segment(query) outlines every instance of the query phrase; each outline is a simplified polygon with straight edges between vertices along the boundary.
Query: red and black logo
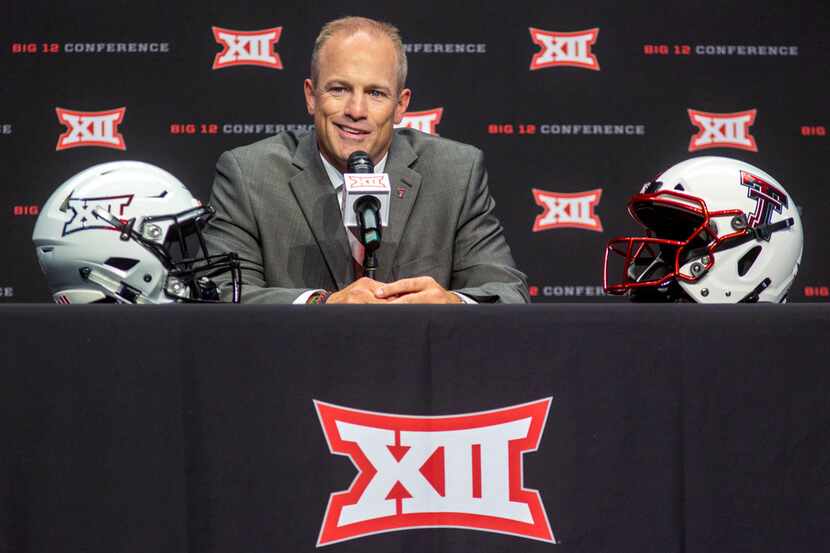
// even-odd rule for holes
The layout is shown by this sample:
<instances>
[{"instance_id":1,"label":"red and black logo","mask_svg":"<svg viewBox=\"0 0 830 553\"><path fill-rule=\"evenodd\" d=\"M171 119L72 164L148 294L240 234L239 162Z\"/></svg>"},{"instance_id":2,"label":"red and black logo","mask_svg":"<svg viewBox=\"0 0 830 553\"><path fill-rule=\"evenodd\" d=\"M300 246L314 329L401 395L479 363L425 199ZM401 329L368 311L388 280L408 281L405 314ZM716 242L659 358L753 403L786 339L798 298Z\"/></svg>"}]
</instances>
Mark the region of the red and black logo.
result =
<instances>
[{"instance_id":1,"label":"red and black logo","mask_svg":"<svg viewBox=\"0 0 830 553\"><path fill-rule=\"evenodd\" d=\"M755 227L771 223L772 212L782 213L782 209L788 207L788 200L786 194L782 191L759 177L741 170L741 184L748 187L747 196L756 201L756 209L749 217L747 222L750 227Z\"/></svg>"}]
</instances>

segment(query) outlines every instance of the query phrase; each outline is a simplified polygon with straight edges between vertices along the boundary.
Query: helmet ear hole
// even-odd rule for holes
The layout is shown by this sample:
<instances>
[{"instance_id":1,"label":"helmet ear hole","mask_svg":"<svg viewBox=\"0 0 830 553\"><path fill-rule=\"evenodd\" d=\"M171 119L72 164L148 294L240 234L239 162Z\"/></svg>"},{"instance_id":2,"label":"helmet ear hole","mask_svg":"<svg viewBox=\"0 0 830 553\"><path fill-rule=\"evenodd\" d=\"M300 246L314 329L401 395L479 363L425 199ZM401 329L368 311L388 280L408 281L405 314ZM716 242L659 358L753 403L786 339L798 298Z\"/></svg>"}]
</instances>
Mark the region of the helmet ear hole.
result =
<instances>
[{"instance_id":1,"label":"helmet ear hole","mask_svg":"<svg viewBox=\"0 0 830 553\"><path fill-rule=\"evenodd\" d=\"M140 262L139 260L130 258L116 257L109 257L104 263L104 264L115 268L125 272L131 269Z\"/></svg>"},{"instance_id":2,"label":"helmet ear hole","mask_svg":"<svg viewBox=\"0 0 830 553\"><path fill-rule=\"evenodd\" d=\"M745 253L738 261L738 274L742 277L749 271L761 252L763 246L757 245Z\"/></svg>"}]
</instances>

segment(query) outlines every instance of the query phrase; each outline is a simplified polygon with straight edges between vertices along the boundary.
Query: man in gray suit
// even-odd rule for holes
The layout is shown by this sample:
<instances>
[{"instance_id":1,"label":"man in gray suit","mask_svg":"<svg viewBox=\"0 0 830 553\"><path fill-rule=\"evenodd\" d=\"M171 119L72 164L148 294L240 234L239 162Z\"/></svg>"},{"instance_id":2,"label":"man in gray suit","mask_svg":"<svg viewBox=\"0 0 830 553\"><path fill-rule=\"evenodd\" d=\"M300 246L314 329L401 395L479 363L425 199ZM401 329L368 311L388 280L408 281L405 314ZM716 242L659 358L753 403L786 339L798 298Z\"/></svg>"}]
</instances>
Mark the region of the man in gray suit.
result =
<instances>
[{"instance_id":1,"label":"man in gray suit","mask_svg":"<svg viewBox=\"0 0 830 553\"><path fill-rule=\"evenodd\" d=\"M408 129L394 129L408 107L411 91L405 88L406 59L397 28L365 18L348 17L328 23L318 36L312 56L311 77L303 83L308 112L314 117L315 131L306 134L284 133L222 154L217 165L211 200L216 213L205 233L212 250L237 252L244 261L242 298L244 303L528 303L526 277L516 269L501 226L495 216L480 149ZM389 174L392 189L388 227L383 230L381 247L377 251L378 268L375 280L361 276L361 246L343 224L340 202L344 172L349 154L361 150L368 153L377 171Z\"/></svg>"}]
</instances>

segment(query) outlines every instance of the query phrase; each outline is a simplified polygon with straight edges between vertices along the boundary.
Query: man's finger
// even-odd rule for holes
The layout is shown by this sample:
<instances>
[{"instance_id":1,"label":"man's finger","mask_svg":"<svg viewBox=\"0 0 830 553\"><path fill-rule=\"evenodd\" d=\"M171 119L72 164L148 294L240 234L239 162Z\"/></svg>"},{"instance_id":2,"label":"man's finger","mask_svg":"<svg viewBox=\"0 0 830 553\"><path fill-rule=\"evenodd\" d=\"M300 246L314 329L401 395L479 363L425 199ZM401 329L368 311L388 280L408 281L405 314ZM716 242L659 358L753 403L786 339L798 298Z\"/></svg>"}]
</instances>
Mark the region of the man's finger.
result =
<instances>
[{"instance_id":1,"label":"man's finger","mask_svg":"<svg viewBox=\"0 0 830 553\"><path fill-rule=\"evenodd\" d=\"M411 293L399 296L394 299L390 300L389 299L389 303L400 304L413 304L430 303L425 301L424 300L424 293L422 292L417 293Z\"/></svg>"},{"instance_id":2,"label":"man's finger","mask_svg":"<svg viewBox=\"0 0 830 553\"><path fill-rule=\"evenodd\" d=\"M424 288L422 277L416 277L403 279L384 285L375 290L375 295L380 298L404 294L408 294L418 292Z\"/></svg>"},{"instance_id":3,"label":"man's finger","mask_svg":"<svg viewBox=\"0 0 830 553\"><path fill-rule=\"evenodd\" d=\"M328 297L327 303L385 303L385 298L378 298L373 291L382 285L380 282L364 277Z\"/></svg>"}]
</instances>

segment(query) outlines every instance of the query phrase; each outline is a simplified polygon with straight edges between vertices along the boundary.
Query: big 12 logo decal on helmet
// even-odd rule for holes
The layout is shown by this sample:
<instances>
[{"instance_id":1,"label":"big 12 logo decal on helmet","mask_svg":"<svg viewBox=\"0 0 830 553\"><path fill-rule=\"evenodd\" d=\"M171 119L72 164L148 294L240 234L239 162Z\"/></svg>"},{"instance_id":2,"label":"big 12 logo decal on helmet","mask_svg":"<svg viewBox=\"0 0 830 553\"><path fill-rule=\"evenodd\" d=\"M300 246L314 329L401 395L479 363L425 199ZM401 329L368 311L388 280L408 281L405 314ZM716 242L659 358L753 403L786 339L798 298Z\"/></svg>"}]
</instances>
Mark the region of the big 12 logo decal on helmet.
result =
<instances>
[{"instance_id":1,"label":"big 12 logo decal on helmet","mask_svg":"<svg viewBox=\"0 0 830 553\"><path fill-rule=\"evenodd\" d=\"M758 150L755 138L748 132L755 120L757 113L756 109L730 113L712 113L688 109L688 113L692 124L700 129L691 139L688 148L690 152L710 148L734 148L757 152Z\"/></svg>"},{"instance_id":2,"label":"big 12 logo decal on helmet","mask_svg":"<svg viewBox=\"0 0 830 553\"><path fill-rule=\"evenodd\" d=\"M449 527L494 532L556 543L538 490L523 488L523 454L537 449L544 428L551 398L491 411L449 416L421 417L364 411L313 401L331 453L349 456L359 473L347 490L331 494L317 543L317 547L374 534L408 529Z\"/></svg>"},{"instance_id":3,"label":"big 12 logo decal on helmet","mask_svg":"<svg viewBox=\"0 0 830 553\"><path fill-rule=\"evenodd\" d=\"M428 134L437 135L436 127L441 121L443 111L443 107L439 107L428 110L413 112L408 112L404 114L400 124L395 125L396 128L412 128Z\"/></svg>"},{"instance_id":4,"label":"big 12 logo decal on helmet","mask_svg":"<svg viewBox=\"0 0 830 553\"><path fill-rule=\"evenodd\" d=\"M95 146L126 150L124 138L118 131L118 127L124 118L126 108L122 107L104 111L86 112L71 110L58 107L56 111L59 122L67 127L67 131L59 136L56 147L58 151L76 147Z\"/></svg>"},{"instance_id":5,"label":"big 12 logo decal on helmet","mask_svg":"<svg viewBox=\"0 0 830 553\"><path fill-rule=\"evenodd\" d=\"M123 222L127 220L125 210L132 202L134 194L117 196L86 198L67 198L67 221L63 228L62 237L78 231L94 229L102 229L114 231L118 231L111 223L104 221L95 213L94 209L100 207L116 217Z\"/></svg>"},{"instance_id":6,"label":"big 12 logo decal on helmet","mask_svg":"<svg viewBox=\"0 0 830 553\"><path fill-rule=\"evenodd\" d=\"M530 71L551 67L563 66L574 67L599 71L600 67L596 56L591 51L592 45L596 44L599 28L594 28L582 31L570 32L561 32L547 31L531 27L529 30L533 43L541 47L540 51L534 54L530 64Z\"/></svg>"},{"instance_id":7,"label":"big 12 logo decal on helmet","mask_svg":"<svg viewBox=\"0 0 830 553\"><path fill-rule=\"evenodd\" d=\"M259 66L274 69L282 69L283 67L280 57L274 50L274 46L280 39L282 27L276 27L267 29L251 31L243 31L220 28L221 27L212 27L214 37L217 43L223 47L222 51L216 54L212 68L215 70L233 66L248 65Z\"/></svg>"}]
</instances>

